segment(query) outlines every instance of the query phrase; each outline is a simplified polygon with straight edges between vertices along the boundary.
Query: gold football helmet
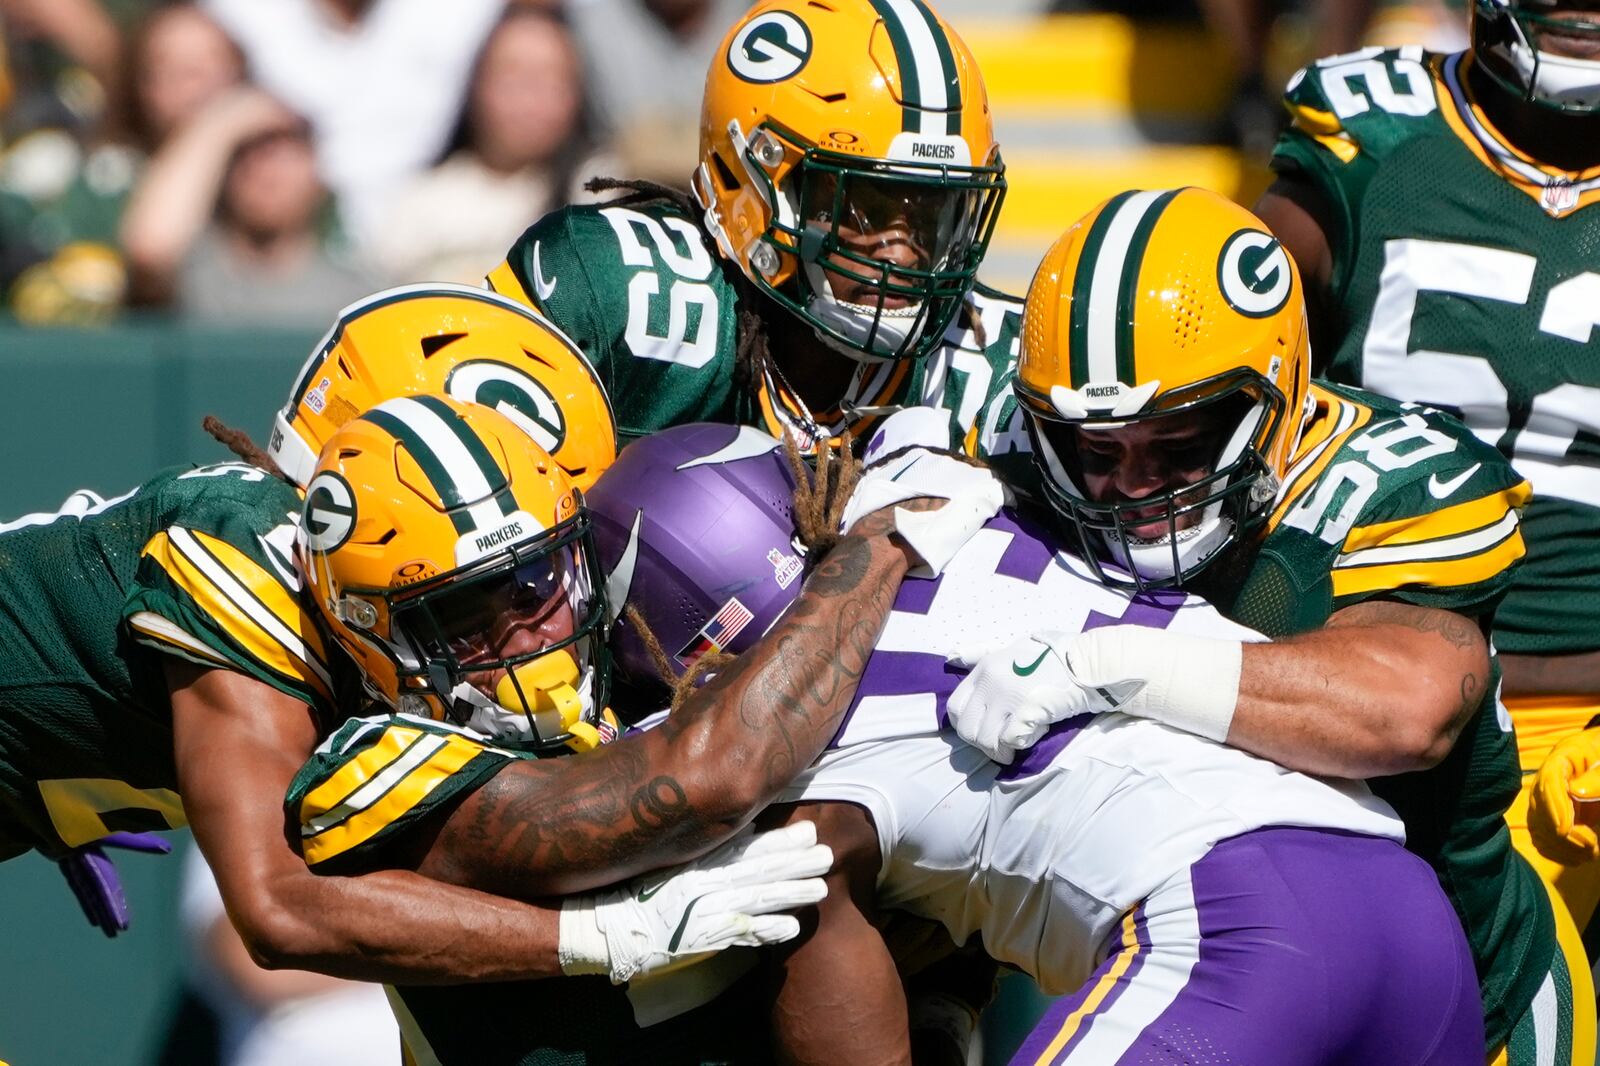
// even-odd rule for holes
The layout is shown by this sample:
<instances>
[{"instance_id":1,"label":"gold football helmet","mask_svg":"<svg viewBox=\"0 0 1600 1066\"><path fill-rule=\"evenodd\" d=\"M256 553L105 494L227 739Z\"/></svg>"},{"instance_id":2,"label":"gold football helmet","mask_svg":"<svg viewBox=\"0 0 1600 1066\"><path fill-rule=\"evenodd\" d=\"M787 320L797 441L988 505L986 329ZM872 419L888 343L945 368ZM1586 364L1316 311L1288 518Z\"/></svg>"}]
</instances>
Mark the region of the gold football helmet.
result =
<instances>
[{"instance_id":1,"label":"gold football helmet","mask_svg":"<svg viewBox=\"0 0 1600 1066\"><path fill-rule=\"evenodd\" d=\"M349 420L389 398L431 392L492 407L513 421L585 489L616 458L616 422L605 389L590 362L555 326L525 306L494 293L460 285L428 284L385 290L347 307L301 370L288 401L276 417L267 450L285 474L304 488L326 441Z\"/></svg>"},{"instance_id":2,"label":"gold football helmet","mask_svg":"<svg viewBox=\"0 0 1600 1066\"><path fill-rule=\"evenodd\" d=\"M609 682L604 584L582 495L558 464L508 418L487 407L428 394L385 401L331 433L308 483L299 546L307 589L338 643L354 659L371 694L399 711L455 722L497 739L538 747L592 747L616 735L603 709Z\"/></svg>"},{"instance_id":3,"label":"gold football helmet","mask_svg":"<svg viewBox=\"0 0 1600 1066\"><path fill-rule=\"evenodd\" d=\"M712 61L704 97L699 164L691 186L719 248L753 283L846 354L859 359L917 358L935 346L976 278L1006 185L984 87L976 62L959 36L921 0L763 0L732 27Z\"/></svg>"},{"instance_id":4,"label":"gold football helmet","mask_svg":"<svg viewBox=\"0 0 1600 1066\"><path fill-rule=\"evenodd\" d=\"M1189 189L1122 193L1096 207L1055 242L1039 266L1026 297L1016 391L1026 418L1049 502L1078 533L1084 553L1105 581L1143 586L1181 585L1262 520L1277 493L1308 411L1309 353L1301 280L1290 254L1252 213L1215 193ZM1166 460L1165 482L1142 487L1138 495L1093 490L1127 482L1130 470L1118 467L1120 441L1138 438ZM1099 566L1105 555L1127 576Z\"/></svg>"}]
</instances>

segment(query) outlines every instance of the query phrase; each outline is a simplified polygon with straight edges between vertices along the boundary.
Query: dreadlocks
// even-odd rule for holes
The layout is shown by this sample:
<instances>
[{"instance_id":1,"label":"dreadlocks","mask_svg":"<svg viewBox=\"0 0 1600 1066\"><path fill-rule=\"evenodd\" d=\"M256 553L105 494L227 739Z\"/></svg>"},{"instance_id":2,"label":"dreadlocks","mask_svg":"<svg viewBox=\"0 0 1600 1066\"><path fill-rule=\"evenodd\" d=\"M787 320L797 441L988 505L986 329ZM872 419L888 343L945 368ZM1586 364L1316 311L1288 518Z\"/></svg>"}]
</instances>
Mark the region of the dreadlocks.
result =
<instances>
[{"instance_id":1,"label":"dreadlocks","mask_svg":"<svg viewBox=\"0 0 1600 1066\"><path fill-rule=\"evenodd\" d=\"M814 470L805 463L792 435L786 433L783 439L784 451L796 484L794 496L794 511L796 530L811 559L818 559L837 543L845 507L860 475L862 465L853 455L851 434L846 430L835 449L824 444L817 449Z\"/></svg>"},{"instance_id":2,"label":"dreadlocks","mask_svg":"<svg viewBox=\"0 0 1600 1066\"><path fill-rule=\"evenodd\" d=\"M215 416L207 414L202 421L202 428L214 439L225 446L241 460L285 482L290 481L275 461L251 439L245 431L228 426Z\"/></svg>"}]
</instances>

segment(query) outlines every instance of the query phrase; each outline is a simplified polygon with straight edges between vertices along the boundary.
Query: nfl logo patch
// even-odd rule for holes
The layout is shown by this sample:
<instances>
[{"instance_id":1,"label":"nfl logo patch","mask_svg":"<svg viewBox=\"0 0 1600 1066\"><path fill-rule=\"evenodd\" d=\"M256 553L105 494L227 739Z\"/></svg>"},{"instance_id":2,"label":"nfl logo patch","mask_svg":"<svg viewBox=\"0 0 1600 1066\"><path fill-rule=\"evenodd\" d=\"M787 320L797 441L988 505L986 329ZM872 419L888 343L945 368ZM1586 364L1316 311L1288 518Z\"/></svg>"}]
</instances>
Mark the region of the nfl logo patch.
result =
<instances>
[{"instance_id":1,"label":"nfl logo patch","mask_svg":"<svg viewBox=\"0 0 1600 1066\"><path fill-rule=\"evenodd\" d=\"M1570 181L1562 178L1553 178L1543 188L1541 194L1541 206L1550 215L1558 217L1570 211L1576 206L1579 194Z\"/></svg>"},{"instance_id":2,"label":"nfl logo patch","mask_svg":"<svg viewBox=\"0 0 1600 1066\"><path fill-rule=\"evenodd\" d=\"M753 614L736 598L730 598L699 632L675 657L685 667L691 667L700 657L709 652L723 650L753 619Z\"/></svg>"}]
</instances>

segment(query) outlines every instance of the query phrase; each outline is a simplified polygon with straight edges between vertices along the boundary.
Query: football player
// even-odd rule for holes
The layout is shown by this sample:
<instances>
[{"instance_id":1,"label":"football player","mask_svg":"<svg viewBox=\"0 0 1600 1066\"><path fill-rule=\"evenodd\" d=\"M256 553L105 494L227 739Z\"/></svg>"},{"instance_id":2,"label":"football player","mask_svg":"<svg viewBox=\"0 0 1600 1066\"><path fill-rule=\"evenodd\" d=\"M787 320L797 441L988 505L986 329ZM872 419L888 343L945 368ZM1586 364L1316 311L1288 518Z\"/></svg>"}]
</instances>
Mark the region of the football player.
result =
<instances>
[{"instance_id":1,"label":"football player","mask_svg":"<svg viewBox=\"0 0 1600 1066\"><path fill-rule=\"evenodd\" d=\"M486 279L491 288L535 307L566 332L593 361L617 409L618 429L624 440L687 421L729 421L796 436L807 449L850 428L864 441L876 416L900 406L927 404L947 409L952 441L995 460L1002 474L1030 484L1033 478L1010 390L1019 302L975 284L1006 186L982 78L966 45L923 0L844 0L829 4L763 0L732 26L714 58L706 81L698 166L688 196L652 187L612 205L567 207L536 221Z\"/></svg>"},{"instance_id":2,"label":"football player","mask_svg":"<svg viewBox=\"0 0 1600 1066\"><path fill-rule=\"evenodd\" d=\"M950 717L960 734L1007 763L1056 720L1113 708L1233 745L1306 773L1365 779L1405 819L1408 847L1432 863L1468 934L1481 980L1490 1051L1517 1061L1593 1061L1590 977L1569 922L1512 846L1501 817L1516 789L1514 742L1496 710L1497 668L1486 638L1489 619L1524 551L1517 519L1529 487L1495 451L1446 414L1340 386L1310 383L1301 282L1293 260L1253 214L1211 193L1185 189L1124 193L1102 204L1065 233L1046 256L1029 290L1017 385L1053 510L1106 583L1143 588L1176 586L1205 593L1227 616L1283 640L1257 645L1119 625L1080 634L1042 632L989 654L950 701Z\"/></svg>"},{"instance_id":3,"label":"football player","mask_svg":"<svg viewBox=\"0 0 1600 1066\"><path fill-rule=\"evenodd\" d=\"M1524 786L1508 815L1520 851L1557 888L1582 928L1600 899L1600 847L1590 820L1578 815L1568 784L1600 760L1600 732L1586 731L1600 711L1600 624L1593 606L1600 584L1600 556L1593 549L1600 499L1592 442L1600 431L1600 363L1591 324L1597 317L1595 251L1600 238L1600 7L1587 0L1478 0L1472 6L1471 47L1454 55L1375 50L1324 60L1295 75L1285 97L1295 122L1276 148L1277 181L1257 207L1304 268L1321 360L1332 379L1453 410L1481 440L1497 448L1534 487L1521 521L1529 551L1495 616L1494 640L1503 672L1503 695L1515 727ZM1578 793L1600 796L1591 780ZM1588 932L1591 961L1600 946Z\"/></svg>"},{"instance_id":4,"label":"football player","mask_svg":"<svg viewBox=\"0 0 1600 1066\"><path fill-rule=\"evenodd\" d=\"M744 822L773 792L745 788L755 778L792 777L832 733L811 735L809 706L825 705L835 726L906 567L930 554L909 544L938 544L937 528L976 495L992 504L964 521L973 530L999 506L1000 488L988 472L960 467L974 491L942 490L959 499L901 530L903 540L857 531L823 559L795 607L774 627L766 663L727 673L697 697L740 712L719 726L688 702L660 728L608 744L606 596L624 594L647 547L633 534L608 576L600 571L586 509L564 474L505 419L480 406L421 395L383 402L333 433L308 484L304 527L309 596L375 697L399 713L351 722L328 739L288 791L307 864L332 875L397 865L520 899L589 888L659 866L658 857L701 851ZM790 930L788 918L772 932L713 895L674 930L628 912L658 897L662 879L655 875L598 906L582 897L560 913L562 969L585 980L396 990L396 1012L407 1044L419 1061L524 1061L537 1054L579 1053L594 1061L765 1061L764 1012L708 1004L741 973L737 959L686 983L645 981L651 968L741 935L752 945ZM807 883L784 883L813 870L759 837L733 851L730 868L773 880L738 902L752 912L814 900ZM721 589L729 601L701 629L706 638L730 646L755 617L737 597L762 610L751 583ZM749 430L712 426L716 444L703 455L681 456L687 467L764 454L783 469L771 437L752 445ZM745 549L742 533L697 499L687 500L723 556ZM756 557L794 601L799 576L787 525L781 565ZM902 500L905 517L876 509L862 524L906 527L919 505ZM538 759L576 747L583 757ZM486 1033L484 1013L501 1021ZM598 974L629 987L614 991Z\"/></svg>"},{"instance_id":5,"label":"football player","mask_svg":"<svg viewBox=\"0 0 1600 1066\"><path fill-rule=\"evenodd\" d=\"M406 875L331 880L311 876L272 811L317 740L367 698L329 645L301 591L295 548L302 495L258 466L236 463L166 473L111 501L80 492L60 514L25 516L0 532L9 562L0 578L0 657L8 678L0 693L6 726L0 752L0 859L34 849L55 857L123 830L191 824L251 952L268 965L304 967L352 977L436 980L544 976L561 972L558 908L517 904ZM793 772L831 734L841 707L801 700L781 707L785 727L751 734L752 760L721 781L725 798L741 791L740 781ZM671 831L687 813L645 791L603 829L628 839L644 825L665 829L660 847L700 851L737 826L701 826L692 843ZM828 593L852 614L862 614L872 590L836 585ZM716 718L737 731L761 725L752 702L737 715ZM681 910L704 892L655 895ZM609 454L605 447L568 440L573 455ZM543 343L526 333L520 340L536 353ZM869 547L887 545L890 526ZM569 434L591 432L572 421Z\"/></svg>"},{"instance_id":6,"label":"football player","mask_svg":"<svg viewBox=\"0 0 1600 1066\"><path fill-rule=\"evenodd\" d=\"M944 925L957 942L979 932L986 951L1033 974L1050 992L1078 992L1034 1039L1030 1061L1107 1063L1156 1049L1200 1048L1238 1063L1461 1063L1482 1052L1482 1022L1470 952L1452 910L1427 865L1400 848L1400 820L1360 782L1323 782L1151 722L1111 715L1064 725L1022 765L1003 769L941 728L943 704L959 677L944 660L975 633L1006 640L1041 622L1075 631L1117 620L1190 634L1256 639L1194 597L1143 598L1099 584L1085 565L1055 549L1039 527L1008 514L991 521L949 561L938 580L907 580L867 662L848 716L827 752L786 791L783 818L814 818L843 857L814 935L784 963L776 1026L784 1062L905 1062L906 1016L894 964L870 919L893 906ZM604 558L631 563L628 597L635 639L615 644L620 663L635 679L654 677L662 661L676 674L701 653L704 627L730 595L760 619L793 600L791 482L772 448L729 456L726 429L688 425L631 444L589 495ZM337 791L323 783L349 774L382 730L375 723L354 725L322 750L297 783L289 807L310 840ZM628 987L638 1013L651 1001L721 987L729 956ZM704 1039L722 1039L744 1016L724 1010ZM929 459L911 454L885 473L894 479ZM368 862L386 862L383 845L359 845ZM433 1045L440 1062L460 1057Z\"/></svg>"}]
</instances>

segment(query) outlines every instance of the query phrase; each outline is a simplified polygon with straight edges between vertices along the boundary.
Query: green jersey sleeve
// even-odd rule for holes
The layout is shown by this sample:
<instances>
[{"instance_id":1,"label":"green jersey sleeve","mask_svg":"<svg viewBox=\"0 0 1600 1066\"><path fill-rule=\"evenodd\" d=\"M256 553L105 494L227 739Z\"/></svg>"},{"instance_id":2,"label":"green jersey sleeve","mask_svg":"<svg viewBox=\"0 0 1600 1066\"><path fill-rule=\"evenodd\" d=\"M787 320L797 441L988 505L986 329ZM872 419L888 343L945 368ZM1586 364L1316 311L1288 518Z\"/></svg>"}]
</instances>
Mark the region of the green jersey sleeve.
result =
<instances>
[{"instance_id":1,"label":"green jersey sleeve","mask_svg":"<svg viewBox=\"0 0 1600 1066\"><path fill-rule=\"evenodd\" d=\"M1262 553L1293 577L1276 579L1305 602L1321 605L1311 623L1320 625L1327 614L1369 599L1390 599L1472 615L1490 614L1509 587L1514 566L1526 554L1518 518L1531 493L1528 485L1494 449L1482 443L1454 418L1430 408L1398 403L1355 390L1338 390L1341 406L1333 416L1350 423L1290 474L1289 497L1276 513ZM1320 387L1325 396L1336 390Z\"/></svg>"},{"instance_id":2,"label":"green jersey sleeve","mask_svg":"<svg viewBox=\"0 0 1600 1066\"><path fill-rule=\"evenodd\" d=\"M1038 473L1032 461L1032 448L1014 390L1018 361L1023 301L980 284L968 298L967 316L976 326L958 331L955 326L946 338L953 351L950 374L940 405L949 410L956 434L966 453L987 461L1003 481L1026 496L1038 496Z\"/></svg>"},{"instance_id":3,"label":"green jersey sleeve","mask_svg":"<svg viewBox=\"0 0 1600 1066\"><path fill-rule=\"evenodd\" d=\"M408 714L351 719L328 737L296 775L287 794L286 807L291 823L298 825L303 856L313 870L323 873L348 873L383 867L387 846L404 837L408 829L447 809L454 800L476 789L509 763L526 756L494 746L462 730Z\"/></svg>"},{"instance_id":4,"label":"green jersey sleeve","mask_svg":"<svg viewBox=\"0 0 1600 1066\"><path fill-rule=\"evenodd\" d=\"M230 463L201 467L177 474L160 487L159 511L164 517L142 548L122 618L136 642L202 665L234 669L327 712L335 702L326 645L312 609L303 600L292 554L301 503L298 490L250 465Z\"/></svg>"},{"instance_id":5,"label":"green jersey sleeve","mask_svg":"<svg viewBox=\"0 0 1600 1066\"><path fill-rule=\"evenodd\" d=\"M678 207L662 202L625 207L586 205L564 208L540 219L515 242L505 261L487 276L488 287L539 310L567 334L593 362L615 406L619 432L626 440L688 421L746 421L735 373L737 337L736 293L701 228Z\"/></svg>"},{"instance_id":6,"label":"green jersey sleeve","mask_svg":"<svg viewBox=\"0 0 1600 1066\"><path fill-rule=\"evenodd\" d=\"M1417 122L1438 109L1435 70L1438 58L1414 46L1393 50L1369 49L1319 60L1291 76L1283 99L1292 121L1275 146L1271 165L1276 172L1300 176L1317 189L1336 218L1335 232L1330 233L1336 278L1351 265L1359 240L1360 203L1379 163L1412 136L1429 131L1433 124Z\"/></svg>"}]
</instances>

